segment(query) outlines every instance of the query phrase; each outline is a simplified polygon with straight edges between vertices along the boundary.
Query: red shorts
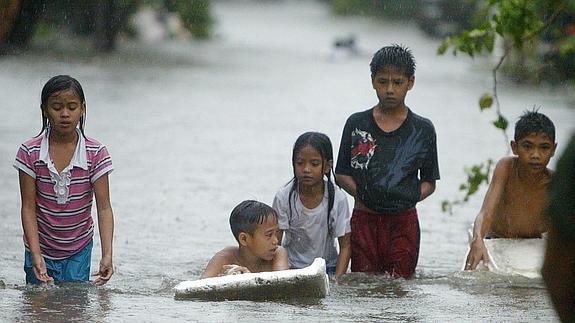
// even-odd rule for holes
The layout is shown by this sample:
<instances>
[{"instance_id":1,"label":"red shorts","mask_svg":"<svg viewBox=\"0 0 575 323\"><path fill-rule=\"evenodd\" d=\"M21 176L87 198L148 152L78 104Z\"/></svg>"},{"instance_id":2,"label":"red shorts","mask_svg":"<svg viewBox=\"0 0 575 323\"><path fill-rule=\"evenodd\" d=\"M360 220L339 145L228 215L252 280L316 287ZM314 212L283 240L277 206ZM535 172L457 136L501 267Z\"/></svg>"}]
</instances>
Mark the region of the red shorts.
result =
<instances>
[{"instance_id":1,"label":"red shorts","mask_svg":"<svg viewBox=\"0 0 575 323\"><path fill-rule=\"evenodd\" d=\"M413 208L402 213L390 215L376 213L354 209L351 220L351 229L352 233L351 242L352 255L351 260L351 272L371 272L375 273L386 272L396 277L409 278L414 274L418 259L420 239L420 234L417 211Z\"/></svg>"}]
</instances>

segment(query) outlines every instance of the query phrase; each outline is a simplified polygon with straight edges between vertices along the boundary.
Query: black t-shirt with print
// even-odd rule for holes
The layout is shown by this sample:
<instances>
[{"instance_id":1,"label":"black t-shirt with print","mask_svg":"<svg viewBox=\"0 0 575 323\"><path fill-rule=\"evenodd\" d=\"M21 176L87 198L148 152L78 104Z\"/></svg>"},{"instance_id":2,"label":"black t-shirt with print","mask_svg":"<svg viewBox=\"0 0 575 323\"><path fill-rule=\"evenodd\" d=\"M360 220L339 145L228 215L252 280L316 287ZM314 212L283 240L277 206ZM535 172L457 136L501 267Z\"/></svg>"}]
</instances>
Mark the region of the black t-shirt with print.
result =
<instances>
[{"instance_id":1,"label":"black t-shirt with print","mask_svg":"<svg viewBox=\"0 0 575 323\"><path fill-rule=\"evenodd\" d=\"M391 214L403 212L415 206L420 196L420 181L434 181L440 179L437 154L435 129L431 121L408 110L408 114L406 119L399 128L391 132L384 132L377 124L372 114L373 108L365 111L356 113L349 117L344 127L337 161L336 174L352 176L357 186L357 194L359 199L369 208L379 213Z\"/></svg>"}]
</instances>

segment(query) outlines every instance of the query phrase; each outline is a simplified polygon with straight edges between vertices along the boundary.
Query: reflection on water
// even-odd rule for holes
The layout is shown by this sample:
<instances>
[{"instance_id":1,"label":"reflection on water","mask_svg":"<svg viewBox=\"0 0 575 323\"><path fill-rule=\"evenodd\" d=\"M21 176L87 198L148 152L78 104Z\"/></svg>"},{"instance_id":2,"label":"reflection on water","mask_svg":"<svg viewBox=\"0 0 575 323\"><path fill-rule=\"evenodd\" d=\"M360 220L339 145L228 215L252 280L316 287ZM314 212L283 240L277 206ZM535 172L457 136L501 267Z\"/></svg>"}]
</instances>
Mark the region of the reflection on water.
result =
<instances>
[{"instance_id":1,"label":"reflection on water","mask_svg":"<svg viewBox=\"0 0 575 323\"><path fill-rule=\"evenodd\" d=\"M400 298L408 296L409 292L406 288L410 287L405 285L406 279L395 279L388 275L374 275L362 273L350 273L350 274L343 276L339 279L334 287L336 292L340 292L345 291L345 294L349 296L351 294L360 297L393 298Z\"/></svg>"},{"instance_id":2,"label":"reflection on water","mask_svg":"<svg viewBox=\"0 0 575 323\"><path fill-rule=\"evenodd\" d=\"M541 281L499 276L486 272L459 272L467 246L466 230L480 208L481 196L456 210L453 217L440 212L440 200L454 197L463 178L463 166L488 158L498 159L506 151L499 132L493 129L491 111L478 112L476 99L490 88L489 61L436 56L437 41L424 38L415 26L357 18L333 18L321 1L216 1L214 6L218 21L216 38L210 42L186 44L172 43L151 46L123 45L120 52L100 57L80 58L45 56L41 53L0 58L0 96L3 100L0 127L0 276L7 288L0 287L0 321L187 321L334 321L341 322L392 321L552 321L556 319ZM372 53L384 44L399 43L412 47L418 64L416 85L407 98L408 105L433 121L437 131L441 179L434 194L418 206L421 228L420 257L414 280L350 273L331 286L329 297L318 301L228 302L175 301L172 288L182 280L197 279L214 252L236 242L228 226L229 211L243 199L256 199L271 203L276 191L291 178L291 148L296 138L305 131L320 131L328 134L337 148L345 120L351 113L369 108L375 100L369 77L369 54L333 58L331 45L338 36L355 34L361 52ZM69 73L80 79L87 96L88 114L86 133L106 143L116 168L109 181L116 220L116 233L114 237L115 277L105 286L65 284L49 289L20 287L24 284L22 230L19 213L20 201L17 176L11 164L20 143L40 130L39 95L42 85L51 75ZM575 113L561 90L515 88L501 83L500 98L510 122L536 104L556 123L559 154L575 126ZM99 238L95 239L92 268L99 264Z\"/></svg>"},{"instance_id":3,"label":"reflection on water","mask_svg":"<svg viewBox=\"0 0 575 323\"><path fill-rule=\"evenodd\" d=\"M110 291L95 286L89 283L62 283L58 285L27 286L21 289L23 298L20 310L20 315L21 319L36 322L55 322L74 321L85 322L102 321L106 319L107 313L112 310L111 295Z\"/></svg>"}]
</instances>

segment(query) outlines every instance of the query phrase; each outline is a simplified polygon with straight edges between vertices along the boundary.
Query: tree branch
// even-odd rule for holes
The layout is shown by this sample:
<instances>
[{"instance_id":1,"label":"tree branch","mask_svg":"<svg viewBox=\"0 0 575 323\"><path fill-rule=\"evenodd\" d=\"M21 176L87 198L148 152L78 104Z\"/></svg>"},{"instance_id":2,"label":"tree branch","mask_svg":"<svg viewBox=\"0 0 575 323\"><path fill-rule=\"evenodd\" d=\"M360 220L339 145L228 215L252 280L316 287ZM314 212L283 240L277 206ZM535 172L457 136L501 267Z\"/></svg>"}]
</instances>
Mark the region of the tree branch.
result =
<instances>
[{"instance_id":1,"label":"tree branch","mask_svg":"<svg viewBox=\"0 0 575 323\"><path fill-rule=\"evenodd\" d=\"M498 94L498 88L497 73L499 69L510 52L510 47L505 44L503 54L500 58L496 66L492 69L493 85L493 95L496 105L496 110L498 117L502 116L500 104ZM503 133L505 142L504 144L507 149L507 154L509 154L510 150L508 145L509 139L505 129L501 129Z\"/></svg>"}]
</instances>

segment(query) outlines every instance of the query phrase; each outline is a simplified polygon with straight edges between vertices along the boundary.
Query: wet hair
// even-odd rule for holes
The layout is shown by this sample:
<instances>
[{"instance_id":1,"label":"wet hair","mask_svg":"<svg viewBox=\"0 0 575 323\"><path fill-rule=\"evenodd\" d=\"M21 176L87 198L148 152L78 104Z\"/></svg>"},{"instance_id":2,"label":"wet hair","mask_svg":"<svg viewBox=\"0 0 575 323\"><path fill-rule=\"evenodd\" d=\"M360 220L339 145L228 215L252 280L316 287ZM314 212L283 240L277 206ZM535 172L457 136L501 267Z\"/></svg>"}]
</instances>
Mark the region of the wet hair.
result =
<instances>
[{"instance_id":1,"label":"wet hair","mask_svg":"<svg viewBox=\"0 0 575 323\"><path fill-rule=\"evenodd\" d=\"M232 232L236 240L239 242L239 233L244 232L253 235L256 230L258 225L261 224L270 216L277 219L277 214L275 210L267 204L253 200L246 200L239 204L232 210L229 221Z\"/></svg>"},{"instance_id":2,"label":"wet hair","mask_svg":"<svg viewBox=\"0 0 575 323\"><path fill-rule=\"evenodd\" d=\"M414 56L409 48L401 45L394 44L392 45L383 47L375 53L370 64L371 74L372 80L376 74L387 66L391 66L401 71L409 77L414 76L416 66Z\"/></svg>"},{"instance_id":3,"label":"wet hair","mask_svg":"<svg viewBox=\"0 0 575 323\"><path fill-rule=\"evenodd\" d=\"M81 85L76 79L68 75L59 75L53 77L47 81L42 90L41 95L41 104L40 106L42 114L42 128L38 136L42 134L49 126L49 122L46 113L47 103L50 97L60 92L68 90L73 90L80 99L81 103L85 105L85 96ZM79 121L81 134L85 137L84 130L85 120L85 116L82 116Z\"/></svg>"},{"instance_id":4,"label":"wet hair","mask_svg":"<svg viewBox=\"0 0 575 323\"><path fill-rule=\"evenodd\" d=\"M305 147L309 146L315 149L320 155L322 159L322 170L329 161L333 161L333 151L331 142L328 136L322 133L316 132L306 132L298 137L294 145L292 153L292 166L294 175L291 181L291 187L288 199L289 211L289 217L291 218L293 214L292 207L292 199L295 198L299 186L298 179L295 173L295 166L298 153ZM327 178L328 200L328 209L327 216L328 230L331 232L329 217L334 204L335 189L331 177L331 172L326 174Z\"/></svg>"},{"instance_id":5,"label":"wet hair","mask_svg":"<svg viewBox=\"0 0 575 323\"><path fill-rule=\"evenodd\" d=\"M524 112L516 123L515 128L514 139L516 142L533 133L542 133L548 135L553 142L555 141L555 127L552 121L548 117L541 113L539 113L537 109L532 109L534 110Z\"/></svg>"}]
</instances>

